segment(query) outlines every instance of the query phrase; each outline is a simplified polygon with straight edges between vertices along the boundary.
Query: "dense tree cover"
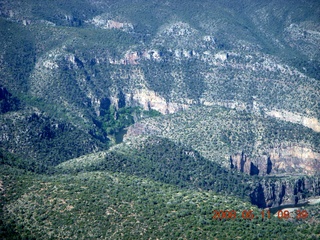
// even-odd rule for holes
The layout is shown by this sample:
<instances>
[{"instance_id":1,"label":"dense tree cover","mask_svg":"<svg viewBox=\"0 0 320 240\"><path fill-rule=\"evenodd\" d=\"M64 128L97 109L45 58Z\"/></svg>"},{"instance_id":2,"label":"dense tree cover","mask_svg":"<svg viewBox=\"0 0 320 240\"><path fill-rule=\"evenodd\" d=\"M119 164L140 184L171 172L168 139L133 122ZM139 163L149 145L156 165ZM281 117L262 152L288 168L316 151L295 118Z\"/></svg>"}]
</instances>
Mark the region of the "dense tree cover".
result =
<instances>
[{"instance_id":1,"label":"dense tree cover","mask_svg":"<svg viewBox=\"0 0 320 240\"><path fill-rule=\"evenodd\" d=\"M303 143L318 151L320 134L301 126L268 118L263 113L264 107L282 109L311 116L319 116L317 100L319 73L317 37L311 38L318 21L319 2L312 0L305 4L298 0L286 5L283 1L184 1L96 1L28 0L20 2L5 0L0 3L0 85L7 89L8 93L0 89L1 137L9 141L0 141L0 238L15 239L48 239L52 238L169 239L259 239L316 238L320 235L318 206L310 208L310 221L298 222L273 219L262 222L258 220L212 221L212 209L235 209L240 212L246 208L257 209L241 200L248 198L249 187L259 180L223 168L207 159L221 161L221 156L241 152L254 155L255 142L261 142L260 153L283 142L291 144ZM129 148L114 147L103 157L97 160L86 157L86 162L77 165L73 160L52 170L54 166L71 158L110 147L109 138L116 138L124 128L143 117L160 115L157 111L145 112L140 109L130 108L124 103L99 109L98 102L108 98L130 93L142 87L154 91L169 102L201 104L205 101L212 103L244 103L249 111L238 112L213 108L206 112L201 107L184 115L170 115L155 121L147 121L148 133L155 133L165 138L148 138L144 144ZM133 30L103 29L89 23L96 16L109 20L133 23ZM139 65L129 65L123 60L130 51L137 51ZM143 59L143 53L159 53L160 59ZM261 104L260 112L252 113L254 102ZM291 23L296 24L298 32L290 32ZM224 61L218 58L221 52L228 58ZM7 151L17 153L18 157Z\"/></svg>"},{"instance_id":2,"label":"dense tree cover","mask_svg":"<svg viewBox=\"0 0 320 240\"><path fill-rule=\"evenodd\" d=\"M91 131L89 132L92 137L88 139L88 137L84 131L76 128L71 123L48 117L47 113L41 113L25 112L28 110L21 110L22 117L15 120L12 116L10 112L0 116L0 120L3 122L2 128L3 134L13 139L18 135L19 143L16 147L11 141L4 141L0 142L0 154L7 157L1 158L1 162L24 169L41 173L48 172L53 167L64 161L80 156L93 151L97 147L100 149L106 149L112 145L107 137L116 143L118 135L125 128L137 121L144 118L153 117L161 115L160 113L154 110L150 111L145 111L138 107L134 108L123 107L117 109L113 106L101 111L101 116L95 121L98 131ZM9 107L16 106L11 104ZM10 127L14 130L9 131ZM9 152L15 152L11 155Z\"/></svg>"},{"instance_id":3,"label":"dense tree cover","mask_svg":"<svg viewBox=\"0 0 320 240\"><path fill-rule=\"evenodd\" d=\"M20 101L17 97L11 96L13 95L9 92L8 92L6 88L0 86L0 113L3 113L1 114L11 111L15 111L19 109L20 107Z\"/></svg>"},{"instance_id":4,"label":"dense tree cover","mask_svg":"<svg viewBox=\"0 0 320 240\"><path fill-rule=\"evenodd\" d=\"M15 156L18 156L17 161L11 161L11 164L30 170L38 172L42 172L50 166L54 166L62 162L75 157L91 152L96 146L101 148L105 147L99 142L93 138L88 138L85 132L78 129L68 123L53 119L42 113L23 112L23 116L17 119L12 117L11 112L0 116L2 124L2 133L12 139L17 139L18 144L14 145L11 141L0 141L0 149L6 152L14 152Z\"/></svg>"},{"instance_id":5,"label":"dense tree cover","mask_svg":"<svg viewBox=\"0 0 320 240\"><path fill-rule=\"evenodd\" d=\"M84 171L97 171L106 170L114 172L123 172L127 174L150 178L165 183L169 183L184 188L191 188L207 190L211 190L228 195L238 196L240 198L247 199L252 181L249 176L241 173L228 171L216 163L205 159L197 152L182 145L176 144L167 139L150 137L144 140L138 148L125 147L121 148L117 148L108 152L105 158L96 161L75 163L67 163L57 167L57 171L61 171L66 173Z\"/></svg>"},{"instance_id":6,"label":"dense tree cover","mask_svg":"<svg viewBox=\"0 0 320 240\"><path fill-rule=\"evenodd\" d=\"M249 108L253 101L252 96L257 96L257 101L268 107L277 107L307 114L307 110L318 115L317 107L315 103L317 87L313 80L300 75L288 68L278 68L282 63L275 58L264 53L278 53L279 47L258 30L260 25L250 17L243 19L235 13L239 6L234 4L206 1L200 4L190 1L184 3L174 2L169 4L141 1L130 3L123 1L111 4L100 2L97 6L90 1L77 2L71 1L67 3L45 1L40 4L29 0L15 5L9 1L4 1L0 24L1 62L0 83L14 96L18 96L27 107L37 108L53 117L80 128L82 141L99 141L94 146L101 150L110 143L107 138L132 122L130 114L123 109L118 111L118 116L98 116L98 102L104 98L115 97L121 92L127 94L143 86L154 91L169 102L185 103L186 100L198 104L204 101L215 102L232 101L245 103ZM124 31L120 29L103 29L93 25L89 20L98 16L105 21L110 20L133 23L133 31ZM296 62L303 61L299 69L316 69L317 60L310 62L297 51ZM135 50L139 59L138 64L134 65L120 63L127 53ZM232 145L229 138L242 139L242 134L230 134L226 132L222 139L225 146ZM81 155L77 148L71 149L64 150L68 158ZM150 54L158 52L161 60L144 58L143 54ZM221 52L227 54L227 62L220 61L215 55ZM307 136L299 133L301 129L296 127L292 138ZM241 4L242 10L251 12L250 4ZM283 132L274 132L264 136L266 140ZM315 12L310 6L303 7L303 12ZM37 150L53 147L46 143ZM1 108L7 108L7 101L1 101ZM268 8L268 4L260 2L257 6ZM176 14L175 18L170 18L173 8ZM285 47L284 57L291 50ZM15 10L13 16L8 16L11 9ZM287 15L282 19L276 20L281 22L286 20ZM293 15L296 20L304 19ZM219 25L212 24L219 19ZM226 7L232 9L231 12L226 11ZM309 21L314 21L312 13ZM275 1L269 6L278 5ZM313 141L318 144L317 136ZM288 127L287 132L294 132ZM207 12L199 15L199 11ZM74 135L65 138L72 139Z\"/></svg>"},{"instance_id":7,"label":"dense tree cover","mask_svg":"<svg viewBox=\"0 0 320 240\"><path fill-rule=\"evenodd\" d=\"M234 196L251 202L261 207L265 207L267 203L264 194L271 190L271 186L280 185L291 186L293 195L304 199L311 196L315 196L319 195L319 178L316 176L299 176L280 179L276 177L269 177L267 178L255 176L254 178L246 174L224 168L215 161L209 161L201 156L197 151L180 143L175 143L167 139L153 136L144 138L135 139L136 143L129 140L105 152L90 155L76 159L63 163L56 167L56 172L69 173L75 173L85 171L99 171L106 170L114 172L123 172L127 174L150 178L165 183L169 183L182 188L187 188L209 190L228 196ZM301 187L302 182L307 182L314 187L307 188ZM267 188L262 189L262 185Z\"/></svg>"},{"instance_id":8,"label":"dense tree cover","mask_svg":"<svg viewBox=\"0 0 320 240\"><path fill-rule=\"evenodd\" d=\"M0 84L2 87L6 87L11 94L16 95L21 94L21 91L27 91L28 87L28 78L32 70L33 70L36 59L35 50L35 44L34 40L33 35L29 30L21 28L18 24L7 21L0 17L0 43L2 47L0 53L2 57L1 61Z\"/></svg>"},{"instance_id":9,"label":"dense tree cover","mask_svg":"<svg viewBox=\"0 0 320 240\"><path fill-rule=\"evenodd\" d=\"M46 20L61 26L81 27L84 21L88 18L100 13L99 7L94 5L95 4L90 4L90 1L84 1L80 3L76 1L72 0L68 2L58 1L54 2L45 0L40 3L38 3L32 0L28 0L18 4L8 1L4 1L4 5L9 8L14 6L18 10L16 14L15 19L21 20L21 18L25 17L29 19L32 18L32 20Z\"/></svg>"},{"instance_id":10,"label":"dense tree cover","mask_svg":"<svg viewBox=\"0 0 320 240\"><path fill-rule=\"evenodd\" d=\"M133 117L132 114L133 110L129 108L120 108L117 112L114 106L110 106L110 108L106 111L104 111L101 115L102 129L109 135L113 134L120 131L122 129L134 123Z\"/></svg>"},{"instance_id":11,"label":"dense tree cover","mask_svg":"<svg viewBox=\"0 0 320 240\"><path fill-rule=\"evenodd\" d=\"M229 158L224 159L215 156L228 156L243 152L248 156L253 158L263 155L267 156L270 149L285 146L306 145L315 151L319 151L319 145L320 134L308 128L301 125L279 120L268 116L263 112L259 114L253 114L246 111L240 111L223 107L215 106L210 107L194 107L186 111L176 113L172 115L168 115L155 119L146 119L139 123L143 125L144 130L143 134L168 138L175 142L180 142L193 148L198 151L208 159L219 162L229 160ZM259 148L254 147L259 143ZM183 130L180 129L183 125Z\"/></svg>"},{"instance_id":12,"label":"dense tree cover","mask_svg":"<svg viewBox=\"0 0 320 240\"><path fill-rule=\"evenodd\" d=\"M156 117L162 114L155 110L146 111L139 107L125 107L125 104L120 101L118 105L121 107L116 108L115 106L107 103L104 107L100 107L100 115L95 122L95 123L108 137L112 139L117 143L119 143L116 138L126 128L136 122L143 119L151 117Z\"/></svg>"},{"instance_id":13,"label":"dense tree cover","mask_svg":"<svg viewBox=\"0 0 320 240\"><path fill-rule=\"evenodd\" d=\"M309 208L310 219L297 221L273 218L261 220L261 210L235 197L219 195L211 191L206 191L198 189L190 190L179 188L171 184L166 184L143 177L135 177L127 174L104 171L89 172L74 174L59 174L48 177L44 175L35 175L19 171L7 166L3 165L0 168L2 182L5 195L1 194L4 206L1 216L1 238L14 239L59 239L63 238L74 239L148 239L152 238L167 239L211 239L215 238L232 239L236 238L247 239L286 239L290 238L301 239L312 239L319 234L317 208ZM217 220L212 219L214 210L235 210L238 218ZM256 217L251 220L241 218L241 212L250 208Z\"/></svg>"},{"instance_id":14,"label":"dense tree cover","mask_svg":"<svg viewBox=\"0 0 320 240\"><path fill-rule=\"evenodd\" d=\"M27 164L20 158L19 158L13 154L4 150L0 148L0 164L3 165L5 165L4 164L9 166L19 168L17 169L22 169L32 171L37 171L38 167L37 167L34 165L38 162L33 161L32 163L28 164Z\"/></svg>"}]
</instances>

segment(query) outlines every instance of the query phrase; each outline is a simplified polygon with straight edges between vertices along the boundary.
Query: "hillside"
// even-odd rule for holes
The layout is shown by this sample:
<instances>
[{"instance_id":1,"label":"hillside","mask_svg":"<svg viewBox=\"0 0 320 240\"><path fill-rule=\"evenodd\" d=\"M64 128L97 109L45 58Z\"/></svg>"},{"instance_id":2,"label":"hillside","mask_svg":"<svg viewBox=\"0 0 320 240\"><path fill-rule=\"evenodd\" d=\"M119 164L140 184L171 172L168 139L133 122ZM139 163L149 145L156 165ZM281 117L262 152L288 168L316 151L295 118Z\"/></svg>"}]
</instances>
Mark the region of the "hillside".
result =
<instances>
[{"instance_id":1,"label":"hillside","mask_svg":"<svg viewBox=\"0 0 320 240\"><path fill-rule=\"evenodd\" d=\"M0 0L0 192L1 196L0 217L0 239L196 239L315 239L320 236L319 221L319 204L311 205L309 201L318 201L320 194L320 6L319 0L248 0L212 1L100 0L67 1ZM235 210L240 217L243 210L251 209L261 218L261 211L280 209L290 206L309 213L308 218L270 219L212 220L213 210Z\"/></svg>"},{"instance_id":2,"label":"hillside","mask_svg":"<svg viewBox=\"0 0 320 240\"><path fill-rule=\"evenodd\" d=\"M300 174L275 175L270 173L266 176L250 178L243 169L237 169L223 166L220 161L211 161L201 155L201 153L182 143L175 143L168 139L155 136L150 137L141 137L133 138L106 151L84 156L59 164L56 168L57 173L76 173L84 171L101 171L106 170L114 172L123 172L127 174L150 178L157 181L165 183L173 184L182 188L208 190L229 196L234 196L250 202L261 208L273 207L285 204L300 203L305 201L308 197L320 195L320 179L318 173L310 175ZM250 175L252 175L252 169L260 170L251 163L246 162L245 165L251 167Z\"/></svg>"},{"instance_id":3,"label":"hillside","mask_svg":"<svg viewBox=\"0 0 320 240\"><path fill-rule=\"evenodd\" d=\"M148 239L153 238L164 239L203 238L201 239L224 238L230 239L237 237L278 239L279 234L284 236L302 239L307 236L316 238L319 233L319 217L317 213L317 208L307 208L310 217L308 223L306 220L292 221L270 217L262 221L261 211L251 205L231 196L218 195L210 191L192 190L182 189L175 186L156 182L147 178L135 177L127 174L104 171L85 172L72 175L37 176L1 166L2 184L1 194L7 196L7 203L2 214L2 220L10 223L4 226L6 235L0 235L9 239L21 239L16 236L40 239L59 239L63 238L74 239ZM234 219L225 219L219 220L213 219L213 210L235 210L238 217ZM252 219L242 219L241 212L247 209L252 210L256 217Z\"/></svg>"},{"instance_id":4,"label":"hillside","mask_svg":"<svg viewBox=\"0 0 320 240\"><path fill-rule=\"evenodd\" d=\"M275 1L269 3L244 1L240 4L206 1L200 4L189 1L185 2L163 3L138 1L133 3L122 1L111 4L109 2L83 1L80 5L75 2L55 4L47 0L41 4L30 0L22 2L1 1L1 27L0 42L3 47L0 53L1 68L0 83L10 94L21 102L21 108L28 107L49 117L51 122L65 121L86 134L81 137L86 142L95 139L104 144L111 145L114 140L113 132L119 130L114 123L110 130L103 126L103 122L108 121L104 116L111 106L117 108L141 106L146 110L153 109L165 114L172 113L195 106L213 106L218 105L242 110L246 109L253 113L264 111L268 116L303 125L317 132L320 132L319 113L319 79L317 66L319 61L319 41L317 29L319 29L319 4L314 0L304 4L297 1L285 4ZM17 145L11 136L6 140L10 146ZM16 126L1 122L11 131ZM96 143L98 151L107 148ZM20 112L21 118L27 117L28 113ZM14 148L3 146L7 150L13 152ZM22 151L15 152L22 156ZM7 134L3 129L1 135ZM29 134L25 138L33 138ZM90 148L84 152L91 152Z\"/></svg>"},{"instance_id":5,"label":"hillside","mask_svg":"<svg viewBox=\"0 0 320 240\"><path fill-rule=\"evenodd\" d=\"M287 173L296 175L313 174L317 173L320 168L320 152L319 134L306 127L293 123L276 119L268 116L265 112L261 112L253 114L247 111L242 111L216 106L209 107L197 107L184 111L156 118L148 119L143 120L129 127L126 137L130 140L131 137L142 135L165 137L175 142L191 146L207 159L217 162L228 168L232 167L252 175L282 175ZM256 172L252 169L256 167Z\"/></svg>"}]
</instances>

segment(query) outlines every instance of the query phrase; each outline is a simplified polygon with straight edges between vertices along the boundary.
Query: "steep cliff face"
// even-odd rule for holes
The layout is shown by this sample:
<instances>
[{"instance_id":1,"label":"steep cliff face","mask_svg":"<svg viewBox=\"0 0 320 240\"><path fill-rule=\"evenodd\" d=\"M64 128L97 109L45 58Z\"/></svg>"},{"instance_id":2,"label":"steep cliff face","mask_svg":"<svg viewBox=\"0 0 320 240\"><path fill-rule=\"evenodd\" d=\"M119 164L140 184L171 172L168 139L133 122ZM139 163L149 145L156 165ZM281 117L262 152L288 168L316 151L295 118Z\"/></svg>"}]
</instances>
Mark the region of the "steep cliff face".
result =
<instances>
[{"instance_id":1,"label":"steep cliff face","mask_svg":"<svg viewBox=\"0 0 320 240\"><path fill-rule=\"evenodd\" d=\"M296 114L288 111L282 110L283 111L277 110L273 110L269 111L266 111L266 114L273 117L283 120L288 121L293 123L297 123L312 129L312 130L316 132L320 132L320 123L318 119L314 117L307 117L300 114Z\"/></svg>"},{"instance_id":2,"label":"steep cliff face","mask_svg":"<svg viewBox=\"0 0 320 240\"><path fill-rule=\"evenodd\" d=\"M153 119L145 120L129 128L127 133L127 137L145 134L160 135L176 141L182 141L196 149L208 159L219 162L228 168L233 168L245 173L253 175L302 174L312 175L318 172L320 155L319 152L319 134L307 128L284 121L276 120L262 115L258 116L247 111L229 110L227 108L210 106L211 107L194 107L167 117L165 116L160 119ZM180 131L183 127L184 131Z\"/></svg>"},{"instance_id":3,"label":"steep cliff face","mask_svg":"<svg viewBox=\"0 0 320 240\"><path fill-rule=\"evenodd\" d=\"M307 147L297 145L295 146L285 147L281 147L273 149L270 149L266 155L261 157L254 157L250 158L244 153L234 155L230 157L230 167L245 173L252 175L274 175L290 173L291 174L303 174L312 175L318 173L320 166L320 153L316 152L311 149Z\"/></svg>"},{"instance_id":4,"label":"steep cliff face","mask_svg":"<svg viewBox=\"0 0 320 240\"><path fill-rule=\"evenodd\" d=\"M254 204L262 208L271 207L276 207L281 205L290 204L296 204L305 202L305 197L312 195L316 196L320 194L320 180L319 176L314 178L301 178L289 180L281 179L267 179L260 182L255 188L250 195L251 201Z\"/></svg>"},{"instance_id":5,"label":"steep cliff face","mask_svg":"<svg viewBox=\"0 0 320 240\"><path fill-rule=\"evenodd\" d=\"M134 20L120 20L107 14L104 16L98 15L86 21L87 28L80 31L63 29L57 30L55 26L38 27L34 25L22 27L17 23L17 27L35 35L31 41L33 49L38 53L29 69L30 74L25 81L29 95L40 98L49 103L64 107L70 114L78 116L87 122L99 115L99 106L104 98L110 98L117 102L117 96L121 91L126 97L126 106L140 105L146 109L154 109L164 113L171 113L188 108L194 105L203 105L207 106L222 105L230 108L245 109L258 114L262 110L269 116L305 126L318 132L320 128L317 106L319 87L318 81L288 63L279 57L262 51L263 44L253 38L248 41L231 42L227 47L223 44L231 39L225 39L219 29L210 29L208 19L201 19L199 27L178 18L167 21L160 21L152 34L146 34L146 40L141 40L141 34L136 28L139 24L133 24ZM4 77L1 81L6 85L13 85ZM222 28L225 24L215 22L218 28ZM7 58L4 51L0 60ZM52 39L48 38L48 32L53 34ZM315 39L315 33L310 37Z\"/></svg>"},{"instance_id":6,"label":"steep cliff face","mask_svg":"<svg viewBox=\"0 0 320 240\"><path fill-rule=\"evenodd\" d=\"M203 1L200 5L191 0L188 7L175 1L159 3L141 8L145 3L138 0L133 3L119 1L112 4L102 1L72 1L67 4L63 3L26 1L15 4L11 1L3 0L0 5L0 46L0 76L1 144L11 152L32 150L26 156L39 158L46 153L39 150L43 145L49 149L56 143L59 150L68 152L68 157L99 149L106 137L103 133L101 112L113 105L117 108L139 106L147 110L153 109L167 115L159 121L145 121L130 128L127 136L138 134L152 134L161 135L175 141L180 141L200 152L205 158L252 175L316 174L319 166L320 98L319 73L319 4L315 1L303 7L300 1L292 0L298 7L287 11L277 0L258 4L250 0L245 4L227 4L222 1ZM74 138L76 147L72 150L60 146L57 141ZM19 101L9 95L22 95L29 110L21 110ZM191 109L187 114L180 113Z\"/></svg>"},{"instance_id":7,"label":"steep cliff face","mask_svg":"<svg viewBox=\"0 0 320 240\"><path fill-rule=\"evenodd\" d=\"M145 89L139 89L135 90L130 93L126 94L126 103L129 105L135 105L142 106L144 110L149 110L153 109L158 111L162 113L163 114L167 114L174 113L179 111L188 109L190 105L186 104L180 104L172 102L169 102L164 98L159 95L155 92L151 90Z\"/></svg>"},{"instance_id":8,"label":"steep cliff face","mask_svg":"<svg viewBox=\"0 0 320 240\"><path fill-rule=\"evenodd\" d=\"M261 114L257 118L257 114L242 110L232 110L223 107L212 106L208 107L192 107L184 111L171 115L159 117L158 119L146 119L128 128L126 139L130 140L136 136L161 136L180 143L190 146L207 159L217 162L226 167L251 175L258 175L257 178L264 179L260 184L254 187L250 196L252 202L260 207L272 207L285 204L303 202L307 195L319 195L319 181L320 157L318 140L320 134L298 124L293 124L289 122L274 119Z\"/></svg>"}]
</instances>

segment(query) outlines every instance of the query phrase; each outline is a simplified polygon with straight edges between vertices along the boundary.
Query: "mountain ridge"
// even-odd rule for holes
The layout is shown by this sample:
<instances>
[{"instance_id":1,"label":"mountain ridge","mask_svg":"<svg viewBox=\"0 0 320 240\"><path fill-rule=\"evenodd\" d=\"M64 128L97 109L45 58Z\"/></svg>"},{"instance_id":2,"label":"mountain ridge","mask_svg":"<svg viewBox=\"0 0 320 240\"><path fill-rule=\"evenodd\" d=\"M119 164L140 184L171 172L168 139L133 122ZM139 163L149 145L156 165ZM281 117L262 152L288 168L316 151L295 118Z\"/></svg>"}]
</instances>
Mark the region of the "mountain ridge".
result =
<instances>
[{"instance_id":1,"label":"mountain ridge","mask_svg":"<svg viewBox=\"0 0 320 240\"><path fill-rule=\"evenodd\" d=\"M22 238L47 238L62 237L84 239L93 236L98 239L134 237L139 238L233 238L262 238L293 237L305 239L304 233L315 239L320 235L318 206L307 206L306 200L320 195L319 173L320 165L320 47L320 3L316 0L264 1L260 0L226 1L149 1L141 0L129 1L91 0L79 1L45 0L40 3L33 0L18 1L0 0L0 127L0 220L0 236ZM247 207L256 211L268 211L262 208L281 207L287 204L304 205L302 209L311 215L302 222L294 218L280 220L271 216L270 222L260 219L262 212L255 212L256 219L239 219L233 222L223 218L213 223L211 213L216 208L228 211L234 206L240 214ZM218 230L229 232L220 236Z\"/></svg>"}]
</instances>

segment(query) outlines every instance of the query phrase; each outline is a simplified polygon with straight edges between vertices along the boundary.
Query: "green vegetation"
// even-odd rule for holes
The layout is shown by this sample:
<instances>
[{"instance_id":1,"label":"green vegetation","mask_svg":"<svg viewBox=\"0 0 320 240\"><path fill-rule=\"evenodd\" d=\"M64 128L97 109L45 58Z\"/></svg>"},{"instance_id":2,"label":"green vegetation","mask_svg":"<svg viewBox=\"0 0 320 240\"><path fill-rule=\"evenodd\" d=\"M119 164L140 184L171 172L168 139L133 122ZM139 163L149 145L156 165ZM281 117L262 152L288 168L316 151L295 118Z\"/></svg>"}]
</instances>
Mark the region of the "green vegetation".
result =
<instances>
[{"instance_id":1,"label":"green vegetation","mask_svg":"<svg viewBox=\"0 0 320 240\"><path fill-rule=\"evenodd\" d=\"M82 157L62 163L56 167L56 172L65 174L76 173L86 171L102 171L106 170L114 172L120 172L141 177L146 177L160 182L172 184L181 188L209 190L228 196L234 196L255 204L260 207L265 207L270 206L264 195L270 191L274 191L274 193L269 194L268 199L272 199L276 202L281 201L289 197L293 200L296 196L304 199L311 196L319 196L320 176L305 176L299 175L281 179L274 177L267 178L256 176L253 178L249 175L221 167L221 160L209 161L201 156L197 151L180 143L175 143L167 139L153 136L151 137L139 137L134 139L130 139L125 142L114 147L107 151ZM303 188L301 184L307 184L314 187ZM286 188L286 192L274 186ZM293 193L289 196L284 196L285 192L289 193Z\"/></svg>"},{"instance_id":2,"label":"green vegetation","mask_svg":"<svg viewBox=\"0 0 320 240\"><path fill-rule=\"evenodd\" d=\"M132 113L133 110L130 108L120 108L117 112L114 106L110 106L109 110L106 111L101 114L102 129L109 135L111 135L118 132L124 128L134 123Z\"/></svg>"},{"instance_id":3,"label":"green vegetation","mask_svg":"<svg viewBox=\"0 0 320 240\"><path fill-rule=\"evenodd\" d=\"M141 177L147 177L165 183L169 183L184 188L190 188L208 190L212 190L219 193L236 196L243 199L249 200L250 186L251 180L248 176L234 172L230 172L213 162L206 160L198 153L189 148L184 147L180 145L175 144L167 139L157 138L152 137L139 141L138 147L130 147L130 144L123 144L109 151L104 159L101 159L77 162L67 162L61 165L57 166L58 170L64 173L72 173L82 171L98 171L106 170L114 172L123 172L127 174L134 175Z\"/></svg>"},{"instance_id":4,"label":"green vegetation","mask_svg":"<svg viewBox=\"0 0 320 240\"><path fill-rule=\"evenodd\" d=\"M36 59L35 50L35 43L32 32L26 29L22 28L19 24L10 22L0 17L0 43L2 47L0 51L2 57L1 62L0 81L0 85L7 88L8 91L14 95L16 95L21 91L27 92L28 87L28 78L34 67Z\"/></svg>"},{"instance_id":5,"label":"green vegetation","mask_svg":"<svg viewBox=\"0 0 320 240\"><path fill-rule=\"evenodd\" d=\"M14 161L15 165L33 171L42 172L50 166L54 166L69 159L91 152L97 147L102 149L106 147L100 142L93 138L88 137L86 133L75 127L70 123L53 119L42 113L35 113L29 110L23 110L16 112L9 112L0 116L0 119L3 127L2 131L9 139L17 139L19 144L14 144L10 141L1 141L0 146L1 151L6 152L14 152L16 156L18 156L19 161Z\"/></svg>"},{"instance_id":6,"label":"green vegetation","mask_svg":"<svg viewBox=\"0 0 320 240\"><path fill-rule=\"evenodd\" d=\"M280 220L274 217L262 221L260 210L251 205L233 197L217 195L211 191L181 189L173 185L165 184L145 178L132 176L127 174L104 171L87 172L66 175L57 174L49 177L44 175L31 175L3 165L0 167L6 203L2 215L2 231L0 236L4 238L55 239L67 238L72 239L87 239L88 237L96 239L147 239L151 238L168 239L206 239L221 238L232 239L239 237L246 239L262 238L267 239L291 238L302 239L317 237L318 230L316 208L308 210L312 217L308 220L298 221ZM236 210L238 218L234 220L212 220L213 210L232 210ZM252 209L257 218L250 220L241 219L242 210Z\"/></svg>"},{"instance_id":7,"label":"green vegetation","mask_svg":"<svg viewBox=\"0 0 320 240\"><path fill-rule=\"evenodd\" d=\"M266 116L262 112L260 116L246 111L239 111L221 107L215 106L213 107L195 107L189 110L170 115L166 115L159 118L142 120L139 124L144 126L144 134L152 136L158 136L168 138L177 143L180 142L198 151L203 156L210 160L219 162L224 161L229 165L229 156L243 152L250 157L254 157L267 154L272 148L277 147L279 143L290 144L300 144L309 146L315 151L319 151L319 143L320 135L312 130L297 124L282 121ZM254 147L258 140L259 148ZM221 155L221 159L216 157Z\"/></svg>"},{"instance_id":8,"label":"green vegetation","mask_svg":"<svg viewBox=\"0 0 320 240\"><path fill-rule=\"evenodd\" d=\"M120 93L127 95L142 87L154 91L169 102L185 104L190 101L198 105L204 101L212 103L221 102L231 102L243 104L249 108L253 103L253 95L262 107L282 109L313 117L318 117L318 82L308 77L315 74L309 71L316 71L317 53L313 49L313 35L307 31L313 24L305 23L300 26L299 22L305 18L316 23L315 2L311 1L310 6L292 5L287 13L275 0L268 3L260 1L251 6L250 1L241 4L206 1L200 4L193 1L163 3L140 1L132 3L123 0L113 4L102 3L94 4L90 1L64 3L60 1L55 2L45 1L40 4L30 0L16 5L6 0L3 5L3 14L0 19L0 43L3 47L0 51L1 59L0 84L20 100L23 106L30 109L36 108L48 116L53 122L57 121L72 125L79 129L84 141L97 141L98 150L103 150L108 145L112 145L108 139L115 133L132 123L130 107L138 105L125 102L117 116L99 116L99 102L106 98L117 98ZM104 29L104 24L109 20L132 24L133 29L129 31L121 29ZM252 12L265 10L265 17L269 11L280 17L271 19L265 24L261 18L263 14L252 16ZM127 52L137 51L137 65L123 62ZM298 28L291 31L285 23L294 18ZM306 40L292 39L292 36L300 36L305 28ZM91 20L96 17L103 22L101 26L94 25ZM227 60L221 61L216 56L221 52L227 55ZM311 62L306 54L314 52L315 56ZM302 75L295 70L296 65L306 75ZM226 146L231 144L225 135L224 140ZM15 125L5 126L14 132ZM158 61L151 53L159 53ZM79 156L76 149L70 156ZM7 145L17 145L11 139ZM20 110L11 103L13 111ZM144 57L144 53L151 54L150 58ZM241 135L228 137L241 139ZM13 16L9 16L10 9L14 12ZM277 14L271 11L277 8ZM7 119L1 125L8 124ZM278 30L273 26L281 26ZM285 56L291 56L288 61Z\"/></svg>"},{"instance_id":9,"label":"green vegetation","mask_svg":"<svg viewBox=\"0 0 320 240\"><path fill-rule=\"evenodd\" d=\"M320 238L319 205L306 207L311 217L305 221L271 219L266 221L260 219L212 221L212 210L235 209L240 216L242 210L251 209L259 216L259 210L248 202L264 207L272 194L279 195L276 188L279 183L295 198L320 194L318 176L303 176L301 169L307 165L293 163L291 169L279 170L280 176L272 177L250 176L229 169L232 157L243 154L250 160L264 160L279 150L297 146L320 153L320 134L306 127L268 117L267 110L288 111L290 115L319 119L320 86L319 55L319 0L299 1L232 0L200 1L185 0L169 1L142 0L130 1L63 0L23 1L1 0L0 8L0 239L308 239ZM185 111L163 116L155 110L145 111L140 107L148 102L160 108L189 109ZM129 133L125 142L121 143L127 128ZM129 129L135 122L137 129Z\"/></svg>"},{"instance_id":10,"label":"green vegetation","mask_svg":"<svg viewBox=\"0 0 320 240\"><path fill-rule=\"evenodd\" d=\"M145 118L156 117L162 114L155 110L146 111L139 107L121 107L117 109L112 105L110 105L109 108L102 108L101 111L100 116L95 124L100 127L108 136L113 138L127 127L133 124L134 122Z\"/></svg>"},{"instance_id":11,"label":"green vegetation","mask_svg":"<svg viewBox=\"0 0 320 240\"><path fill-rule=\"evenodd\" d=\"M19 99L13 96L12 95L12 94L8 92L6 88L2 87L0 87L0 113L3 113L1 114L11 111L15 111L19 109L21 104Z\"/></svg>"}]
</instances>

